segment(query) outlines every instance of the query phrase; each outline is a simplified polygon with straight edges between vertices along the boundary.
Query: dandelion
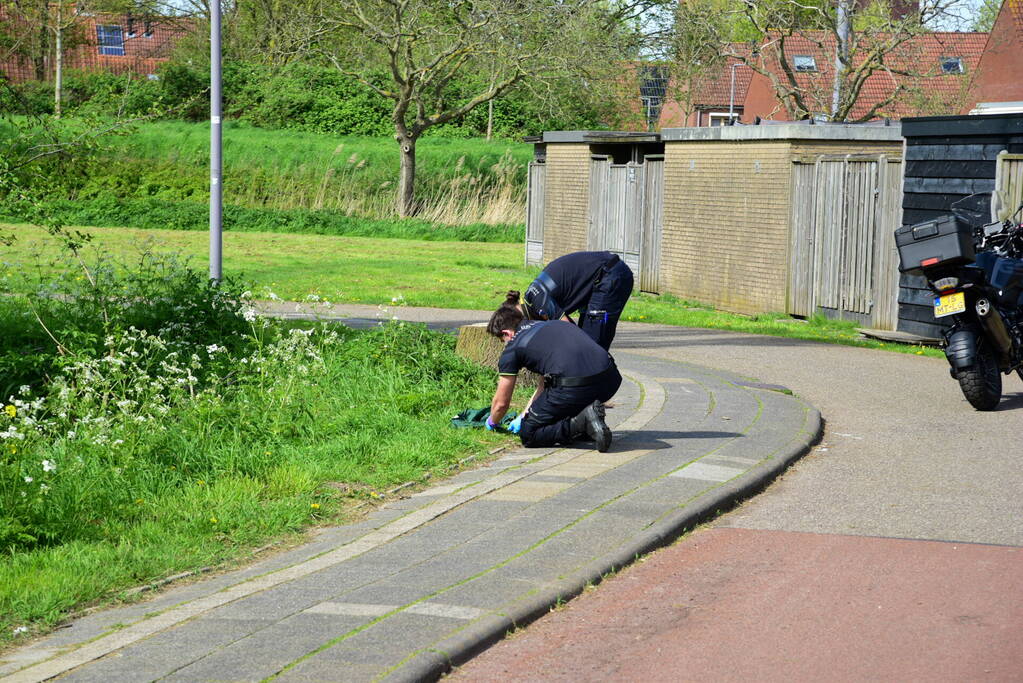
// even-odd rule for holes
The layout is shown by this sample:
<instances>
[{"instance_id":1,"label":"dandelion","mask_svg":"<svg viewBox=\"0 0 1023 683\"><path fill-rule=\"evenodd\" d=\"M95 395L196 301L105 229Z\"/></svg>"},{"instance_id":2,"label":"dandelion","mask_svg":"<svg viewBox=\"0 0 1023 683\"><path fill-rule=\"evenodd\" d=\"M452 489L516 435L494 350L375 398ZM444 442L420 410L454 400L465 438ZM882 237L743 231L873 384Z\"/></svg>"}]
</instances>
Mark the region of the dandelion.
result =
<instances>
[{"instance_id":1,"label":"dandelion","mask_svg":"<svg viewBox=\"0 0 1023 683\"><path fill-rule=\"evenodd\" d=\"M52 461L48 460L43 460L41 464L44 472L51 472L56 470L56 465Z\"/></svg>"},{"instance_id":2,"label":"dandelion","mask_svg":"<svg viewBox=\"0 0 1023 683\"><path fill-rule=\"evenodd\" d=\"M17 413L17 408L13 405L8 404L4 408L4 412L11 418L15 417Z\"/></svg>"},{"instance_id":3,"label":"dandelion","mask_svg":"<svg viewBox=\"0 0 1023 683\"><path fill-rule=\"evenodd\" d=\"M318 503L312 503L311 506L311 508L315 509L319 509L320 508L320 504Z\"/></svg>"},{"instance_id":4,"label":"dandelion","mask_svg":"<svg viewBox=\"0 0 1023 683\"><path fill-rule=\"evenodd\" d=\"M218 523L218 519L216 517L212 517L211 516L210 521L212 524L216 524Z\"/></svg>"}]
</instances>

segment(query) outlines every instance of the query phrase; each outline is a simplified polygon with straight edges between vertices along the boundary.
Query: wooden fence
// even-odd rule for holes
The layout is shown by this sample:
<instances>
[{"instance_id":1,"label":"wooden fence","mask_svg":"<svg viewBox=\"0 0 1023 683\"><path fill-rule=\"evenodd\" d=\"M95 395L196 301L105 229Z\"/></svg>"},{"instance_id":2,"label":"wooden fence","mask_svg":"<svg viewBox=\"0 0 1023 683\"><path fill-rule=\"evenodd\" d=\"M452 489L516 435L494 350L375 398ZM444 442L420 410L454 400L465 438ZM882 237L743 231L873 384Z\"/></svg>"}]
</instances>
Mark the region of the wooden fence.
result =
<instances>
[{"instance_id":1,"label":"wooden fence","mask_svg":"<svg viewBox=\"0 0 1023 683\"><path fill-rule=\"evenodd\" d=\"M875 329L894 330L897 323L898 259L892 231L899 222L899 204L901 188L901 162L883 155L822 155L811 159L797 159L793 167L793 178L788 313L809 316L820 310L833 317L852 318Z\"/></svg>"}]
</instances>

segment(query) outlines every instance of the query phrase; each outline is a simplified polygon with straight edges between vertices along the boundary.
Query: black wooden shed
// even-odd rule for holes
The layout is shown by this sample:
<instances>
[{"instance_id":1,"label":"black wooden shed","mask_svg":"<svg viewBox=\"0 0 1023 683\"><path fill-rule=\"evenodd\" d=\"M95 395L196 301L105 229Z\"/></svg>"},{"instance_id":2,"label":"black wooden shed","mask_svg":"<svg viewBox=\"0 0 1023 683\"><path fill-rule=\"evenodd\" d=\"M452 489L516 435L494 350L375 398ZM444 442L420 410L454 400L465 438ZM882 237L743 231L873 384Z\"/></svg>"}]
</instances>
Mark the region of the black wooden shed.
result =
<instances>
[{"instance_id":1,"label":"black wooden shed","mask_svg":"<svg viewBox=\"0 0 1023 683\"><path fill-rule=\"evenodd\" d=\"M1002 114L906 118L902 120L902 134L905 139L905 158L902 225L908 225L924 221L949 212L951 204L971 194L994 191L999 155L1023 154L1023 114ZM900 282L898 330L926 337L940 337L943 328L933 317L932 296L922 277L902 275Z\"/></svg>"}]
</instances>

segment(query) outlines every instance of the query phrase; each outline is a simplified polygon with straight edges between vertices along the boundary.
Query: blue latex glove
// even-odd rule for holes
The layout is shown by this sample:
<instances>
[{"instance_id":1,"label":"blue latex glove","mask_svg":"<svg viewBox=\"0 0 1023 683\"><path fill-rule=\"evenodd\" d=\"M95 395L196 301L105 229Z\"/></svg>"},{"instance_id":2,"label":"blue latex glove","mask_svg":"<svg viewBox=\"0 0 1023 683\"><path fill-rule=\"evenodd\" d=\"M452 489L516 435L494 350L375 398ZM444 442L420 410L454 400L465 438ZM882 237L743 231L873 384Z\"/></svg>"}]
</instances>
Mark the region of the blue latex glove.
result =
<instances>
[{"instance_id":1,"label":"blue latex glove","mask_svg":"<svg viewBox=\"0 0 1023 683\"><path fill-rule=\"evenodd\" d=\"M485 423L485 426L488 431L495 431L497 427L493 422L489 416L488 416Z\"/></svg>"},{"instance_id":2,"label":"blue latex glove","mask_svg":"<svg viewBox=\"0 0 1023 683\"><path fill-rule=\"evenodd\" d=\"M519 434L520 432L524 415L520 413L520 415L508 424L507 431L513 434Z\"/></svg>"}]
</instances>

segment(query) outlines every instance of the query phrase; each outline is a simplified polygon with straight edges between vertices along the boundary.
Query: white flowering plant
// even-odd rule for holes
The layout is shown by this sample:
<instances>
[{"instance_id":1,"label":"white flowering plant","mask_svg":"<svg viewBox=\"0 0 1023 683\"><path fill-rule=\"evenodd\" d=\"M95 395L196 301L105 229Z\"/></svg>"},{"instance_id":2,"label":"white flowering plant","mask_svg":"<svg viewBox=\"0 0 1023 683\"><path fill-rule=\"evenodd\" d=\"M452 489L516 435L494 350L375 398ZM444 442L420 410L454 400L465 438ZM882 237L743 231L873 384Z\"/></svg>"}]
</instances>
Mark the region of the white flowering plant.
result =
<instances>
[{"instance_id":1,"label":"white flowering plant","mask_svg":"<svg viewBox=\"0 0 1023 683\"><path fill-rule=\"evenodd\" d=\"M9 353L0 402L0 605L19 606L0 613L0 646L18 625L54 621L66 610L119 589L188 568L214 564L336 513L346 496L379 498L388 488L444 469L495 436L450 428L451 415L490 400L493 373L454 355L454 337L408 323L384 323L369 331L356 331L329 323L285 321L258 315L256 304L239 289L208 287L204 274L152 266L146 277L162 281L154 285L131 275L136 298L124 282L111 287L108 301L93 292L76 307L73 287L0 296L1 348ZM32 577L51 574L62 578L43 584ZM109 280L90 271L98 288ZM19 355L40 360L17 364Z\"/></svg>"}]
</instances>

